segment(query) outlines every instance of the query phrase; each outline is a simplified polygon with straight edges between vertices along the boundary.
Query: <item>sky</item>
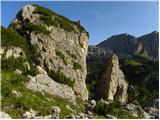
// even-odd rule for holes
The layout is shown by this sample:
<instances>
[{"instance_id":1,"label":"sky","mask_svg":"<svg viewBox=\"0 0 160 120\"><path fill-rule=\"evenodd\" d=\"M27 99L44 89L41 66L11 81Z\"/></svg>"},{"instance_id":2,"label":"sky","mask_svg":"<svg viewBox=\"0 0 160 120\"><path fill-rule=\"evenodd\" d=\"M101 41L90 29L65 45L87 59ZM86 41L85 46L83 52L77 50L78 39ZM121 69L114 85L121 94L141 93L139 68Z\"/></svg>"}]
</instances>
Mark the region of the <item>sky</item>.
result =
<instances>
[{"instance_id":1,"label":"sky","mask_svg":"<svg viewBox=\"0 0 160 120\"><path fill-rule=\"evenodd\" d=\"M137 37L142 35L147 34L153 31L159 31L158 20L158 2L156 1L148 1L150 2L140 1L141 2L135 1L130 2L128 1L103 1L99 2L94 1L94 2L81 1L77 2L73 1L65 1L61 2L55 1L39 1L35 2L31 1L26 2L22 1L2 1L1 4L1 23L4 27L8 27L9 23L14 19L15 19L16 14L24 5L29 4L38 4L53 10L53 11L58 13L68 18L73 21L77 21L79 20L81 21L81 25L88 31L90 36L89 39L89 43L90 45L94 45L99 43L113 35L121 34L123 33L127 33L133 35Z\"/></svg>"}]
</instances>

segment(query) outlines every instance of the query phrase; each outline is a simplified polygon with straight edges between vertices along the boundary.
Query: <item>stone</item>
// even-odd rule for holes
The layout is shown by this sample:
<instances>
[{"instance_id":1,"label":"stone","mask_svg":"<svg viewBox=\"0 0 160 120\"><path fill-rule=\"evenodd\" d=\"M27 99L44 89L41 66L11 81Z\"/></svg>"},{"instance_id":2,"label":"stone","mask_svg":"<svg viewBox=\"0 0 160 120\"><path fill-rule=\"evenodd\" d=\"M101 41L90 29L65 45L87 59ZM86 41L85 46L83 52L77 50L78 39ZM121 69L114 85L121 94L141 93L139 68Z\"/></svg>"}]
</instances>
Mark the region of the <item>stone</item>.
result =
<instances>
[{"instance_id":1,"label":"stone","mask_svg":"<svg viewBox=\"0 0 160 120\"><path fill-rule=\"evenodd\" d=\"M52 115L47 115L49 116L45 116L44 119L51 119L52 117Z\"/></svg>"},{"instance_id":2,"label":"stone","mask_svg":"<svg viewBox=\"0 0 160 120\"><path fill-rule=\"evenodd\" d=\"M47 72L40 66L36 66L37 70L39 74L43 74L47 75Z\"/></svg>"},{"instance_id":3,"label":"stone","mask_svg":"<svg viewBox=\"0 0 160 120\"><path fill-rule=\"evenodd\" d=\"M52 70L56 72L60 69L62 73L73 80L75 80L75 82L73 86L74 91L80 94L83 101L84 100L88 100L88 91L85 82L87 73L86 64L86 59L88 48L88 36L86 31L84 30L79 30L77 25L70 21L70 23L73 27L75 29L71 32L58 26L59 27L53 26L55 25L48 26L43 23L45 22L39 18L44 16L42 15L44 14L35 13L36 7L37 6L31 5L25 5L21 10L13 21L12 23L17 22L18 26L13 28L19 33L23 32L22 34L25 36L30 44L36 46L38 51L38 56L36 56L37 63L39 63L35 65L42 66L40 67L44 70ZM27 23L39 24L43 26L50 32L49 35L37 32L38 31L32 30L34 31L25 30L26 24ZM56 17L60 19L65 19L59 15L53 14L52 18ZM75 63L79 64L80 68L76 68L74 67ZM46 74L45 71L41 71L42 73L40 74Z\"/></svg>"},{"instance_id":4,"label":"stone","mask_svg":"<svg viewBox=\"0 0 160 120\"><path fill-rule=\"evenodd\" d=\"M14 70L14 73L19 74L21 74L23 72L19 70L17 68L15 72Z\"/></svg>"},{"instance_id":5,"label":"stone","mask_svg":"<svg viewBox=\"0 0 160 120\"><path fill-rule=\"evenodd\" d=\"M159 119L159 110L155 108L151 107L148 107L146 110L147 113L151 116L153 117L151 118L158 119Z\"/></svg>"},{"instance_id":6,"label":"stone","mask_svg":"<svg viewBox=\"0 0 160 120\"><path fill-rule=\"evenodd\" d=\"M119 67L119 62L118 58L114 53L111 58L107 64L105 71L102 75L99 81L98 80L97 89L96 95L98 99L103 98L104 100L111 101L116 100L122 103L122 104L126 103L127 99L127 94L128 84L125 80L125 77L122 71Z\"/></svg>"},{"instance_id":7,"label":"stone","mask_svg":"<svg viewBox=\"0 0 160 120\"><path fill-rule=\"evenodd\" d=\"M39 112L32 109L30 109L30 110L25 112L23 115L24 118L28 119L35 118L38 113Z\"/></svg>"},{"instance_id":8,"label":"stone","mask_svg":"<svg viewBox=\"0 0 160 120\"><path fill-rule=\"evenodd\" d=\"M76 119L75 115L73 114L69 114L71 115L68 115L64 118L71 119Z\"/></svg>"},{"instance_id":9,"label":"stone","mask_svg":"<svg viewBox=\"0 0 160 120\"><path fill-rule=\"evenodd\" d=\"M8 114L4 112L0 112L0 119L12 119L9 114Z\"/></svg>"},{"instance_id":10,"label":"stone","mask_svg":"<svg viewBox=\"0 0 160 120\"><path fill-rule=\"evenodd\" d=\"M91 100L90 103L92 105L95 107L96 105L96 101L95 100Z\"/></svg>"},{"instance_id":11,"label":"stone","mask_svg":"<svg viewBox=\"0 0 160 120\"><path fill-rule=\"evenodd\" d=\"M66 105L67 110L74 111L69 105Z\"/></svg>"},{"instance_id":12,"label":"stone","mask_svg":"<svg viewBox=\"0 0 160 120\"><path fill-rule=\"evenodd\" d=\"M46 119L42 116L37 116L33 119ZM47 119L48 119L48 118L47 117Z\"/></svg>"},{"instance_id":13,"label":"stone","mask_svg":"<svg viewBox=\"0 0 160 120\"><path fill-rule=\"evenodd\" d=\"M108 114L105 116L110 119L116 119L118 118L112 115Z\"/></svg>"},{"instance_id":14,"label":"stone","mask_svg":"<svg viewBox=\"0 0 160 120\"><path fill-rule=\"evenodd\" d=\"M55 106L52 106L51 111L52 109L52 119L59 119L59 115L61 111L59 107Z\"/></svg>"},{"instance_id":15,"label":"stone","mask_svg":"<svg viewBox=\"0 0 160 120\"><path fill-rule=\"evenodd\" d=\"M16 97L22 97L22 96L21 92L17 91L14 89L12 89L11 93L16 95Z\"/></svg>"},{"instance_id":16,"label":"stone","mask_svg":"<svg viewBox=\"0 0 160 120\"><path fill-rule=\"evenodd\" d=\"M125 108L128 110L133 110L137 108L137 106L132 103L128 103L130 104L125 105Z\"/></svg>"},{"instance_id":17,"label":"stone","mask_svg":"<svg viewBox=\"0 0 160 120\"><path fill-rule=\"evenodd\" d=\"M30 112L28 111L26 111L23 115L23 117L27 119L31 119L32 117Z\"/></svg>"},{"instance_id":18,"label":"stone","mask_svg":"<svg viewBox=\"0 0 160 120\"><path fill-rule=\"evenodd\" d=\"M22 48L13 46L10 46L5 52L5 58L8 58L12 56L15 58L19 57L23 57L26 58L24 51L23 52Z\"/></svg>"},{"instance_id":19,"label":"stone","mask_svg":"<svg viewBox=\"0 0 160 120\"><path fill-rule=\"evenodd\" d=\"M70 86L63 84L58 83L56 82L48 76L43 74L39 74L33 77L31 76L28 76L28 80L30 80L26 83L26 87L29 89L34 91L45 92L55 96L58 96L64 99L66 99L71 102L75 102L75 98L74 91Z\"/></svg>"}]
</instances>

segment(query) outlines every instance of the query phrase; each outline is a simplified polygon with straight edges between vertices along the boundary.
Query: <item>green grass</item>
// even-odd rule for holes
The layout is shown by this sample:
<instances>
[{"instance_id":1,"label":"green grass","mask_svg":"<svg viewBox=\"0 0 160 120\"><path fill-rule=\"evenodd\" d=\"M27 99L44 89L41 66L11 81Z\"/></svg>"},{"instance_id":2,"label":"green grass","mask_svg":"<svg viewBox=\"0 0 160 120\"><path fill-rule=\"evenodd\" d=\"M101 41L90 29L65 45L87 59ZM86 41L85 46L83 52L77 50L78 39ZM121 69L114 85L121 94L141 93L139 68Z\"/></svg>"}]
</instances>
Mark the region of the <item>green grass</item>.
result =
<instances>
[{"instance_id":1,"label":"green grass","mask_svg":"<svg viewBox=\"0 0 160 120\"><path fill-rule=\"evenodd\" d=\"M51 31L46 30L46 27L40 24L29 23L25 25L25 30L34 31L39 33L43 33L48 35L50 32Z\"/></svg>"},{"instance_id":2,"label":"green grass","mask_svg":"<svg viewBox=\"0 0 160 120\"><path fill-rule=\"evenodd\" d=\"M112 115L118 118L119 119L135 119L135 117L132 117L127 110L125 110L121 104L117 101L112 101L114 102L107 104L109 105L105 104L101 103L102 102L97 102L97 103L94 110L96 114L100 115L104 115L104 117L107 113L108 114Z\"/></svg>"},{"instance_id":3,"label":"green grass","mask_svg":"<svg viewBox=\"0 0 160 120\"><path fill-rule=\"evenodd\" d=\"M73 87L75 80L73 80L69 77L67 77L67 76L63 74L63 71L62 73L60 69L59 68L57 72L56 72L53 70L49 70L48 75L52 78L54 78L52 79L59 83L68 85L72 87Z\"/></svg>"},{"instance_id":4,"label":"green grass","mask_svg":"<svg viewBox=\"0 0 160 120\"><path fill-rule=\"evenodd\" d=\"M25 76L13 73L14 72L6 72L2 71L2 76L1 85L2 83L1 92L2 98L1 100L2 106L2 111L4 111L9 114L12 118L22 118L22 114L26 111L32 109L39 111L38 115L47 115L51 114L51 107L53 106L57 106L61 108L60 118L63 118L64 116L72 113L71 111L66 109L66 105L68 104L69 105L74 109L76 109L76 106L74 106L69 102L61 98L47 94L48 93L43 94L39 92L34 92L26 88L25 83L27 80L27 78ZM17 91L21 92L22 96L23 97L17 97L11 93L12 89L14 89Z\"/></svg>"},{"instance_id":5,"label":"green grass","mask_svg":"<svg viewBox=\"0 0 160 120\"><path fill-rule=\"evenodd\" d=\"M73 68L75 70L82 69L81 65L79 63L75 62L74 61Z\"/></svg>"}]
</instances>

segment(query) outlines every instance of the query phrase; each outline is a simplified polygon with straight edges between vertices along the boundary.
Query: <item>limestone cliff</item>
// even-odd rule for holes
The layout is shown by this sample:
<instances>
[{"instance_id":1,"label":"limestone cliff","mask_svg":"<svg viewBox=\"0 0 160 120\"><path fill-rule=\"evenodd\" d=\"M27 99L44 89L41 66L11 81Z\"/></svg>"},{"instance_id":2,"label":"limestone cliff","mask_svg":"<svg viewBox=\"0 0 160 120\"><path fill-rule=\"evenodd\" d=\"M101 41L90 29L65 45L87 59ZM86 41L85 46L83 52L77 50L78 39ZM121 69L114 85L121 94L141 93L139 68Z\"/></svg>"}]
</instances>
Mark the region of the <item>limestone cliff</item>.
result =
<instances>
[{"instance_id":1,"label":"limestone cliff","mask_svg":"<svg viewBox=\"0 0 160 120\"><path fill-rule=\"evenodd\" d=\"M88 46L88 37L87 33L83 27L77 22L70 21L70 20L62 16L55 13L50 10L40 6L36 5L26 5L17 15L15 20L9 25L20 34L24 36L25 36L29 43L29 44L33 45L36 49L36 53L33 53L33 58L34 64L35 64L40 67L47 72L49 76L53 78L56 82L59 82L65 85L67 80L71 83L74 85L69 85L70 88L77 93L80 94L83 100L87 100L88 98L88 92L85 84L86 74L87 74L86 67L86 58ZM58 77L62 76L64 81L59 81L57 78L57 74L59 74Z\"/></svg>"},{"instance_id":2,"label":"limestone cliff","mask_svg":"<svg viewBox=\"0 0 160 120\"><path fill-rule=\"evenodd\" d=\"M125 77L123 73L119 67L119 63L118 58L114 53L111 58L107 64L107 65L106 69L102 75L100 80L98 81L97 90L97 94L96 94L98 98L103 98L103 99L111 101L116 100L122 103L125 103L127 100L127 91L128 85L126 81L125 82Z\"/></svg>"}]
</instances>

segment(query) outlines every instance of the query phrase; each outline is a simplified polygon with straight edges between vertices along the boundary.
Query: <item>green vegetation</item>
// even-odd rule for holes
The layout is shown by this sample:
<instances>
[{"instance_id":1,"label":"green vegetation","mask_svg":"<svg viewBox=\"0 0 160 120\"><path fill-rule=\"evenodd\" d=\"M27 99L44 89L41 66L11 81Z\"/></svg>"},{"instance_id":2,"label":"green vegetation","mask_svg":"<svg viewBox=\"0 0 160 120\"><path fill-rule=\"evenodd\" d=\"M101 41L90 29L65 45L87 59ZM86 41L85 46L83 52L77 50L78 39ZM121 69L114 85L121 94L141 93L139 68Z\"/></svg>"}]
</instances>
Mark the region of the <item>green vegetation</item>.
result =
<instances>
[{"instance_id":1,"label":"green vegetation","mask_svg":"<svg viewBox=\"0 0 160 120\"><path fill-rule=\"evenodd\" d=\"M118 117L118 119L135 119L135 117L132 117L127 110L125 110L121 104L117 101L112 101L114 102L107 104L109 105L99 102L98 101L94 110L95 112L96 113L100 115L104 115L108 114Z\"/></svg>"},{"instance_id":2,"label":"green vegetation","mask_svg":"<svg viewBox=\"0 0 160 120\"><path fill-rule=\"evenodd\" d=\"M44 23L48 26L53 26L58 27L58 25L56 21L51 18L53 17L49 16L41 16L40 19L44 21Z\"/></svg>"},{"instance_id":3,"label":"green vegetation","mask_svg":"<svg viewBox=\"0 0 160 120\"><path fill-rule=\"evenodd\" d=\"M72 113L72 111L66 109L66 105L70 105L72 109L76 109L76 107L74 106L69 102L58 97L50 95L51 94L43 94L39 92L34 92L26 88L25 84L26 80L27 80L25 76L13 73L14 72L3 72L2 70L2 76L1 85L2 83L1 91L2 99L1 97L2 106L1 104L2 111L4 111L10 115L11 115L12 118L22 118L22 116L25 112L26 111L32 109L39 111L38 115L47 115L51 114L51 107L54 106L59 106L61 110L60 117L61 118L62 118L67 115ZM22 97L15 97L17 96L11 93L12 89L13 89L20 92L22 95Z\"/></svg>"},{"instance_id":4,"label":"green vegetation","mask_svg":"<svg viewBox=\"0 0 160 120\"><path fill-rule=\"evenodd\" d=\"M67 65L67 61L65 55L60 51L56 51L56 55L60 57L63 61L64 64Z\"/></svg>"},{"instance_id":5,"label":"green vegetation","mask_svg":"<svg viewBox=\"0 0 160 120\"><path fill-rule=\"evenodd\" d=\"M35 8L37 9L33 12L36 13L41 14L46 16L50 16L54 14L54 12L49 9L46 8L35 4L33 6L37 7Z\"/></svg>"},{"instance_id":6,"label":"green vegetation","mask_svg":"<svg viewBox=\"0 0 160 120\"><path fill-rule=\"evenodd\" d=\"M79 63L75 62L74 61L73 68L74 70L81 69L82 69L81 65Z\"/></svg>"},{"instance_id":7,"label":"green vegetation","mask_svg":"<svg viewBox=\"0 0 160 120\"><path fill-rule=\"evenodd\" d=\"M49 70L48 75L52 78L54 78L52 79L59 83L68 85L72 87L73 87L75 80L73 80L69 77L68 77L62 73L60 69L57 70L59 71L55 72L54 70Z\"/></svg>"},{"instance_id":8,"label":"green vegetation","mask_svg":"<svg viewBox=\"0 0 160 120\"><path fill-rule=\"evenodd\" d=\"M25 30L35 31L39 33L49 34L51 32L47 30L46 31L46 27L41 25L41 24L28 23L25 27Z\"/></svg>"},{"instance_id":9,"label":"green vegetation","mask_svg":"<svg viewBox=\"0 0 160 120\"><path fill-rule=\"evenodd\" d=\"M68 55L72 57L73 59L77 59L77 56L74 54L70 53L70 51L66 51Z\"/></svg>"},{"instance_id":10,"label":"green vegetation","mask_svg":"<svg viewBox=\"0 0 160 120\"><path fill-rule=\"evenodd\" d=\"M69 32L71 32L75 30L73 26L69 20L68 19L64 19L56 17L55 19L60 26L60 28L61 28Z\"/></svg>"},{"instance_id":11,"label":"green vegetation","mask_svg":"<svg viewBox=\"0 0 160 120\"><path fill-rule=\"evenodd\" d=\"M125 76L129 83L132 87L133 88L129 88L128 93L128 101L131 102L134 100L137 100L141 105L143 107L149 104L147 103L153 99L158 98L159 98L158 92L159 90L159 85L158 87L159 82L158 77L158 62L154 61L151 60L144 57L138 56L136 55L131 58L126 58L120 59L120 65L123 72L124 72Z\"/></svg>"},{"instance_id":12,"label":"green vegetation","mask_svg":"<svg viewBox=\"0 0 160 120\"><path fill-rule=\"evenodd\" d=\"M69 32L71 32L75 30L74 26L72 25L75 25L79 31L80 32L86 32L86 33L89 37L88 31L87 33L86 31L78 22L74 22L65 17L54 12L49 9L43 7L35 4L33 6L37 7L36 8L34 12L35 13L41 14L44 16L42 17L41 15L40 19L44 21L47 25L47 26L51 26L52 25L57 27L59 23L60 28L61 28ZM53 14L54 15L56 16L54 20L52 18Z\"/></svg>"}]
</instances>

